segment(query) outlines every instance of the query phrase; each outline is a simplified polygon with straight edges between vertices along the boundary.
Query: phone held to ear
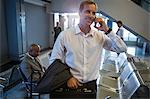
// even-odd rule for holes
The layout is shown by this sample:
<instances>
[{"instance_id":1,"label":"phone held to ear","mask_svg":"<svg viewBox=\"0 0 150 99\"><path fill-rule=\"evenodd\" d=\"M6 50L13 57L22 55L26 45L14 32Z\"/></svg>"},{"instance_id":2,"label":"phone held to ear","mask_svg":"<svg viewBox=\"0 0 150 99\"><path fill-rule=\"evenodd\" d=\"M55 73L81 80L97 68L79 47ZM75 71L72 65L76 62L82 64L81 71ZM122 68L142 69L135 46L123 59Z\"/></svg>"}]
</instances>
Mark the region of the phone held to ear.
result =
<instances>
[{"instance_id":1,"label":"phone held to ear","mask_svg":"<svg viewBox=\"0 0 150 99\"><path fill-rule=\"evenodd\" d=\"M95 28L100 27L102 26L102 22L103 22L102 18L95 18L94 25Z\"/></svg>"}]
</instances>

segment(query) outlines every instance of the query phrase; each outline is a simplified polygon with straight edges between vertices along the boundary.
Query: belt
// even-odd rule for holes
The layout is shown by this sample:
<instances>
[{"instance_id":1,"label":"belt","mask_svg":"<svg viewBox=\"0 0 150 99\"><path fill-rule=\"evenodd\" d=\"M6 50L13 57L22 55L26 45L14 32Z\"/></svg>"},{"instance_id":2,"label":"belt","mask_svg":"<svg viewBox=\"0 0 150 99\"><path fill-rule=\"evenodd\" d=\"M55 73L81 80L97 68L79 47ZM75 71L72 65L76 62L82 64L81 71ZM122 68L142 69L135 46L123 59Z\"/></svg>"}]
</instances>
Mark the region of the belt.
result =
<instances>
[{"instance_id":1,"label":"belt","mask_svg":"<svg viewBox=\"0 0 150 99\"><path fill-rule=\"evenodd\" d=\"M94 80L86 83L82 83L81 82L82 86L80 86L76 89L71 89L67 87L66 88L66 84L55 90L55 92L67 92L71 93L69 92L74 93L80 92L81 94L82 92L85 93L92 93L97 91L97 89L96 80Z\"/></svg>"}]
</instances>

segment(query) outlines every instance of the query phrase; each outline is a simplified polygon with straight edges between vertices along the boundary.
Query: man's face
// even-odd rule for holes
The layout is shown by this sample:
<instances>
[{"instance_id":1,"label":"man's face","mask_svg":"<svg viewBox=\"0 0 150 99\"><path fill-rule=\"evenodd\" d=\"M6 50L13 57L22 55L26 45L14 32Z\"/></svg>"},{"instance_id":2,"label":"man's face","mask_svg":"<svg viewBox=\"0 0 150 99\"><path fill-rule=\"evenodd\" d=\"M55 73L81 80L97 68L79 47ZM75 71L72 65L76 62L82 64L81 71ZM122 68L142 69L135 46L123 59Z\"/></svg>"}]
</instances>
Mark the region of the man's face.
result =
<instances>
[{"instance_id":1,"label":"man's face","mask_svg":"<svg viewBox=\"0 0 150 99\"><path fill-rule=\"evenodd\" d=\"M40 52L40 48L38 47L33 47L31 51L30 50L30 55L33 57L35 57L39 56Z\"/></svg>"},{"instance_id":2,"label":"man's face","mask_svg":"<svg viewBox=\"0 0 150 99\"><path fill-rule=\"evenodd\" d=\"M96 6L93 4L87 4L89 5L84 5L84 6L83 10L79 12L80 18L80 20L81 24L85 25L89 25L88 26L92 24L96 16L95 17L96 10Z\"/></svg>"},{"instance_id":3,"label":"man's face","mask_svg":"<svg viewBox=\"0 0 150 99\"><path fill-rule=\"evenodd\" d=\"M120 27L123 25L120 23L117 24L119 28Z\"/></svg>"}]
</instances>

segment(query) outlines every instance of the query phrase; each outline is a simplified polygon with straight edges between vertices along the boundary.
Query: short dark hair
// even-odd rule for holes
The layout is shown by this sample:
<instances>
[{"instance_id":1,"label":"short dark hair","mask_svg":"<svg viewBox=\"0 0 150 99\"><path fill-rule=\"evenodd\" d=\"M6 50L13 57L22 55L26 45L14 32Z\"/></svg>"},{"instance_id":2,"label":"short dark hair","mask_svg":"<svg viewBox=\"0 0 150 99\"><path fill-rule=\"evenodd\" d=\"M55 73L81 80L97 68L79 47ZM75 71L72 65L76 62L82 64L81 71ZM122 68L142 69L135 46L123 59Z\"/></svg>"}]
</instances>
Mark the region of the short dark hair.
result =
<instances>
[{"instance_id":1,"label":"short dark hair","mask_svg":"<svg viewBox=\"0 0 150 99\"><path fill-rule=\"evenodd\" d=\"M85 5L89 4L93 4L97 7L96 3L90 0L86 0L82 2L81 3L79 9L79 11L80 13L83 9Z\"/></svg>"},{"instance_id":2,"label":"short dark hair","mask_svg":"<svg viewBox=\"0 0 150 99\"><path fill-rule=\"evenodd\" d=\"M120 20L116 22L118 23L116 24L121 24L122 25L123 24L121 20Z\"/></svg>"}]
</instances>

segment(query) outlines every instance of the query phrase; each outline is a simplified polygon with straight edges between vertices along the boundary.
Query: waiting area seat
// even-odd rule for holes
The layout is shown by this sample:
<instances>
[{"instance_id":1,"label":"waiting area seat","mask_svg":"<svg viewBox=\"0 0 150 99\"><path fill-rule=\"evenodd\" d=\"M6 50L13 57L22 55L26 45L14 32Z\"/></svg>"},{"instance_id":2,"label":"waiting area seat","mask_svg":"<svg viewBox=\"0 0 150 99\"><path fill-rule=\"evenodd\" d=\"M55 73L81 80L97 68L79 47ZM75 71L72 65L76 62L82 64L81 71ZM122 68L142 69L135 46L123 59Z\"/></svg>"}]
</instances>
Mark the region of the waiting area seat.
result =
<instances>
[{"instance_id":1,"label":"waiting area seat","mask_svg":"<svg viewBox=\"0 0 150 99\"><path fill-rule=\"evenodd\" d=\"M25 97L24 86L23 87L21 83L22 81L21 76L19 74L18 68L17 70L18 65L13 65L11 69L10 68L10 72L6 75L8 75L8 79L7 83L4 87L3 89L4 93L4 99L10 99L21 98Z\"/></svg>"},{"instance_id":2,"label":"waiting area seat","mask_svg":"<svg viewBox=\"0 0 150 99\"><path fill-rule=\"evenodd\" d=\"M121 58L121 61L118 61L123 63L116 64L115 63L113 67L116 67L116 70L118 70L118 72L115 71L110 70L112 69L111 67L109 71L109 69L108 67L107 71L110 72L108 71L112 72L107 74L107 75L104 73L100 73L100 77L99 81L97 99L106 99L104 98L111 99L132 99L137 98L139 99L144 98L149 99L149 89L150 89L145 83L143 77L141 77L142 73L140 73L140 69L136 69L139 68L140 68L140 67L136 67L132 59L129 62L127 59L128 56L124 58L126 59ZM119 77L113 77L112 73L117 73L118 73L119 72L121 74L117 76ZM141 64L141 69L142 68L143 68L142 66ZM144 70L148 70L150 69L146 69ZM108 65L108 62L107 64L104 65ZM122 61L123 59L124 61L124 62ZM150 77L150 76L146 76L149 77ZM101 70L100 72L102 72ZM103 68L102 69L103 71Z\"/></svg>"},{"instance_id":3,"label":"waiting area seat","mask_svg":"<svg viewBox=\"0 0 150 99\"><path fill-rule=\"evenodd\" d=\"M40 93L34 91L33 88L33 87L37 85L36 83L32 82L32 80L30 81L29 82L23 73L20 67L18 66L17 68L21 77L22 81L23 82L21 83L25 85L25 87L27 94L27 98L31 98L30 99L34 96L38 96L39 99L40 99ZM32 79L32 78L31 77L31 79Z\"/></svg>"},{"instance_id":4,"label":"waiting area seat","mask_svg":"<svg viewBox=\"0 0 150 99\"><path fill-rule=\"evenodd\" d=\"M141 98L149 98L149 84L150 86L149 77L149 67L148 67L142 63L135 63L138 61L134 61L133 62L134 58L132 60L131 56L129 60L127 55L125 53L121 53L118 58L113 60L111 59L113 58L106 58L108 59L106 63L106 60L100 71L100 76L97 91L97 99L132 99L140 97ZM28 84L30 89L31 82L27 83L26 82L24 78L20 72L18 65L14 65L13 69L11 70L11 74L9 77L9 82L8 86L5 86L4 89L4 98L9 99L21 99L29 97L30 99L31 95L30 90L28 92L26 89L26 84ZM85 97L95 97L95 92L92 92L92 91L85 88L78 90L83 96L83 98L81 99L89 99ZM54 90L56 91L52 94L50 94L50 96L55 99L57 97L62 97L68 94L68 90L60 89ZM76 92L74 92L71 97L77 98ZM37 93L33 96L39 98L39 93ZM47 95L46 95L44 99L49 99L49 94ZM43 99L43 97L40 93L40 98ZM148 73L148 76L144 76L142 75L147 75ZM116 60L119 62L117 63L116 64ZM35 92L32 92L32 96L33 94ZM121 60L118 60L116 59L120 59Z\"/></svg>"},{"instance_id":5,"label":"waiting area seat","mask_svg":"<svg viewBox=\"0 0 150 99\"><path fill-rule=\"evenodd\" d=\"M40 98L43 97L47 97L45 98L43 99L50 99L49 98L49 94L43 94L36 92L32 90L32 85L36 84L34 83L30 83L32 82L27 81L24 75L19 67L19 65L14 65L11 71L9 78L8 84L6 86L5 85L3 89L4 93L4 98L9 99L30 99L34 98L38 99L42 99L44 98Z\"/></svg>"}]
</instances>

